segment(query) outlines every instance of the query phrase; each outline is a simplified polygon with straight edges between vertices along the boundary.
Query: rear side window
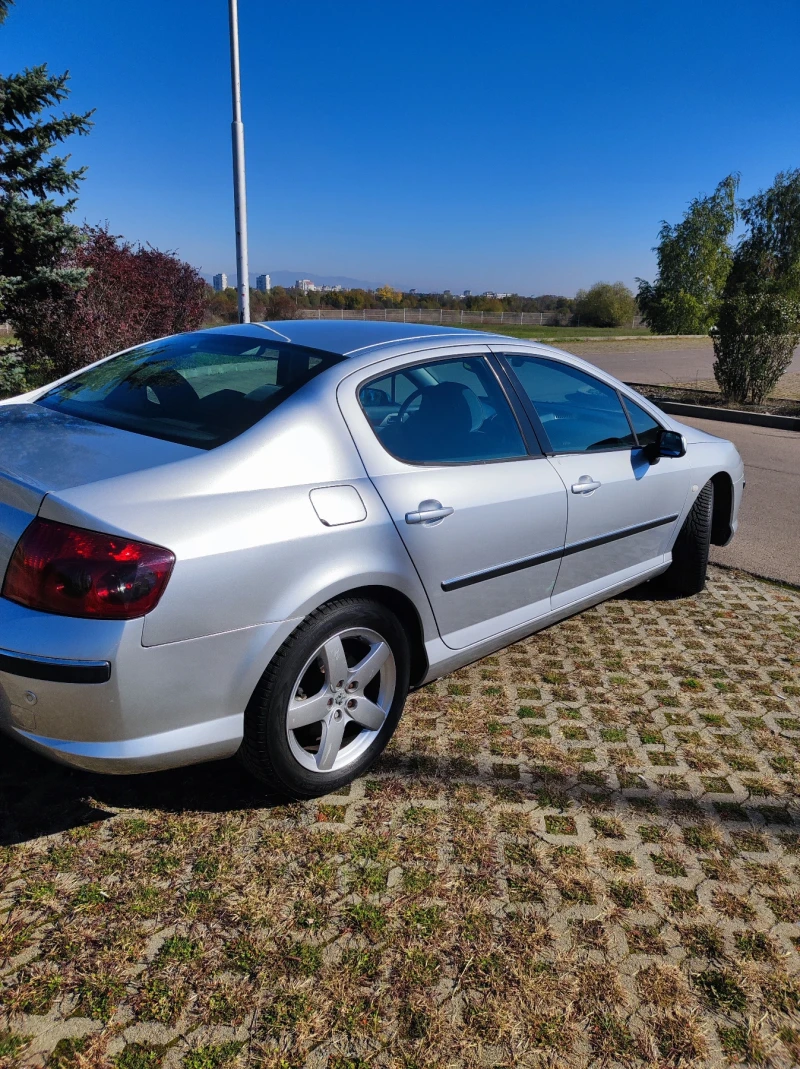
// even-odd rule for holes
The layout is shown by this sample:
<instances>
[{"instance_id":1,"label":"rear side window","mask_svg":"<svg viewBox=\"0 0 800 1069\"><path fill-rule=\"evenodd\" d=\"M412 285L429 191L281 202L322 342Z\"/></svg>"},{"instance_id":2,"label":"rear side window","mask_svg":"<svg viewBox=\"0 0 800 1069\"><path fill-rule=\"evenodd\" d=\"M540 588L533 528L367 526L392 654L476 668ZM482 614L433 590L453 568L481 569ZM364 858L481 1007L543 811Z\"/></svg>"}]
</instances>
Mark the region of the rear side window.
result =
<instances>
[{"instance_id":1,"label":"rear side window","mask_svg":"<svg viewBox=\"0 0 800 1069\"><path fill-rule=\"evenodd\" d=\"M625 396L624 403L636 433L639 446L645 446L655 444L661 427L643 408Z\"/></svg>"},{"instance_id":2,"label":"rear side window","mask_svg":"<svg viewBox=\"0 0 800 1069\"><path fill-rule=\"evenodd\" d=\"M380 442L395 457L411 464L456 464L479 463L526 456L527 452L513 413L493 372L483 356L429 362L408 367L368 383L359 390L360 403Z\"/></svg>"},{"instance_id":3,"label":"rear side window","mask_svg":"<svg viewBox=\"0 0 800 1069\"><path fill-rule=\"evenodd\" d=\"M634 447L636 441L616 390L590 375L567 364L539 357L511 356L507 360L536 411L555 452L586 452Z\"/></svg>"},{"instance_id":4,"label":"rear side window","mask_svg":"<svg viewBox=\"0 0 800 1069\"><path fill-rule=\"evenodd\" d=\"M245 336L201 332L182 335L135 348L78 375L45 394L37 403L90 421L208 450L227 442L247 430L308 381L343 358L334 355Z\"/></svg>"}]
</instances>

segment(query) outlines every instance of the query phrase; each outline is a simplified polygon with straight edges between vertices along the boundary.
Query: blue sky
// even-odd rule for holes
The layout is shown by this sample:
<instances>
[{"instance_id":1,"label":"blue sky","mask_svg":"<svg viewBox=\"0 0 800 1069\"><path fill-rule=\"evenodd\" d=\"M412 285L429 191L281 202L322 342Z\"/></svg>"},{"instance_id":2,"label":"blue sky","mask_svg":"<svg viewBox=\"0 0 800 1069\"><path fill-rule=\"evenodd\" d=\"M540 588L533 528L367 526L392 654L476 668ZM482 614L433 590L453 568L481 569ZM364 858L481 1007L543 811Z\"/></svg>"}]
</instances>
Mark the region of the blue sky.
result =
<instances>
[{"instance_id":1,"label":"blue sky","mask_svg":"<svg viewBox=\"0 0 800 1069\"><path fill-rule=\"evenodd\" d=\"M658 221L678 219L688 201L733 170L741 171L744 196L769 183L777 170L800 166L800 85L792 52L800 30L800 7L795 0L685 0L551 3L479 2L384 4L240 0L251 272L293 270L423 288L571 293L596 281L652 277ZM77 218L108 222L116 233L176 250L206 273L234 269L226 0L139 0L136 4L93 0L18 0L0 34L0 66L4 73L39 62L71 71L74 109L97 108L92 135L72 142L74 162L88 165Z\"/></svg>"}]
</instances>

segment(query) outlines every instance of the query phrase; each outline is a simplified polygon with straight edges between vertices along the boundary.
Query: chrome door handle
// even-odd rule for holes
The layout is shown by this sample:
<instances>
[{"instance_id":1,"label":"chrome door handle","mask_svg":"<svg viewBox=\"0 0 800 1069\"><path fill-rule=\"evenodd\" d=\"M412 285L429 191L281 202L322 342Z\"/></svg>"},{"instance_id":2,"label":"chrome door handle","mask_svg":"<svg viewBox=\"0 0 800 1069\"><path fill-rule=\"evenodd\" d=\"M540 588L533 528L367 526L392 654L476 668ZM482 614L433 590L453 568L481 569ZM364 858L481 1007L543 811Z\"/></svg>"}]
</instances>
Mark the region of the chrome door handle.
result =
<instances>
[{"instance_id":1,"label":"chrome door handle","mask_svg":"<svg viewBox=\"0 0 800 1069\"><path fill-rule=\"evenodd\" d=\"M577 483L573 484L571 488L572 492L576 494L589 494L600 488L601 483L588 476L582 476Z\"/></svg>"},{"instance_id":2,"label":"chrome door handle","mask_svg":"<svg viewBox=\"0 0 800 1069\"><path fill-rule=\"evenodd\" d=\"M442 506L441 502L431 499L420 502L417 511L406 513L405 518L407 524L419 524L432 525L437 523L449 516L455 511L452 507Z\"/></svg>"}]
</instances>

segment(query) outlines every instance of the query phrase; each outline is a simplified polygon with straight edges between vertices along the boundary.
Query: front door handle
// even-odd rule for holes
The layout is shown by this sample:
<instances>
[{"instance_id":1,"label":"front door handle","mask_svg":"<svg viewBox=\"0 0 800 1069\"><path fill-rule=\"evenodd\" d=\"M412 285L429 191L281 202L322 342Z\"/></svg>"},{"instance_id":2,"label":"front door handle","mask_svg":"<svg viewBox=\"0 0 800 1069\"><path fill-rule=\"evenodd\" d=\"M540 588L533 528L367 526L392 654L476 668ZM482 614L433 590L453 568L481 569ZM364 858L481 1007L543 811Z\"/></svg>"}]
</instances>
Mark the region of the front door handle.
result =
<instances>
[{"instance_id":1,"label":"front door handle","mask_svg":"<svg viewBox=\"0 0 800 1069\"><path fill-rule=\"evenodd\" d=\"M571 489L574 494L583 494L588 495L600 488L601 483L592 479L589 475L585 475L580 478L578 482L572 485Z\"/></svg>"},{"instance_id":2,"label":"front door handle","mask_svg":"<svg viewBox=\"0 0 800 1069\"><path fill-rule=\"evenodd\" d=\"M455 510L451 507L443 506L439 500L429 499L419 503L417 511L406 513L405 518L407 524L418 524L433 525L441 521L445 518L451 515Z\"/></svg>"}]
</instances>

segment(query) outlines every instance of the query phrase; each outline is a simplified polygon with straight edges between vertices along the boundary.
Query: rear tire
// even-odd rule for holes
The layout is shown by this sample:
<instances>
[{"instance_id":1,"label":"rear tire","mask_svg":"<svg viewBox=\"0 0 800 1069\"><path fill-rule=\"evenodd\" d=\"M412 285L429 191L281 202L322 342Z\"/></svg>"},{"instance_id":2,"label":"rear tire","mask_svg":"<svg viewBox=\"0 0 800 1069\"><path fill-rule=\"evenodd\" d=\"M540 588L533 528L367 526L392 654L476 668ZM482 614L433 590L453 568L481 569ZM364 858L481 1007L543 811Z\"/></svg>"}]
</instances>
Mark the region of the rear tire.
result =
<instances>
[{"instance_id":1,"label":"rear tire","mask_svg":"<svg viewBox=\"0 0 800 1069\"><path fill-rule=\"evenodd\" d=\"M302 800L324 795L344 787L363 774L373 764L391 738L404 707L409 685L410 652L407 638L397 618L384 605L366 598L342 598L331 601L310 615L285 642L265 672L245 711L244 738L238 755L248 771L264 784L271 795L285 799Z\"/></svg>"},{"instance_id":2,"label":"rear tire","mask_svg":"<svg viewBox=\"0 0 800 1069\"><path fill-rule=\"evenodd\" d=\"M690 596L701 592L705 587L709 554L713 513L714 491L713 483L709 481L700 491L678 535L673 549L671 565L660 578L661 587L667 593L676 597Z\"/></svg>"}]
</instances>

